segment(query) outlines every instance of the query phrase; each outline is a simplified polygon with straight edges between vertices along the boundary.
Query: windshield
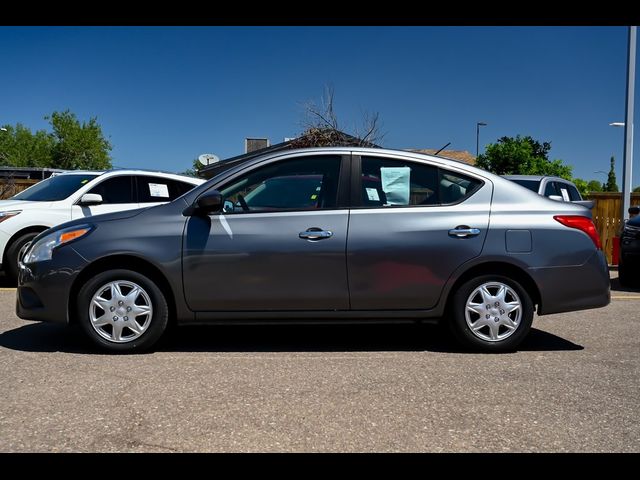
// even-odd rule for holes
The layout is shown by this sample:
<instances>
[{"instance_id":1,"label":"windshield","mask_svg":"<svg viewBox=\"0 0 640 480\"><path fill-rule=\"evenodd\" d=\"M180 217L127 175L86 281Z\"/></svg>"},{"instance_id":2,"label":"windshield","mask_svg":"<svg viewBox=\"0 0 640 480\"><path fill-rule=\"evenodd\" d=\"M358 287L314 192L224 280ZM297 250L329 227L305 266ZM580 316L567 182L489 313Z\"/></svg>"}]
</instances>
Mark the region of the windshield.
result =
<instances>
[{"instance_id":1,"label":"windshield","mask_svg":"<svg viewBox=\"0 0 640 480\"><path fill-rule=\"evenodd\" d=\"M41 201L57 201L65 199L75 192L84 185L98 176L98 174L73 174L69 175L60 175L52 176L32 186L16 195L11 198L13 200Z\"/></svg>"},{"instance_id":2,"label":"windshield","mask_svg":"<svg viewBox=\"0 0 640 480\"><path fill-rule=\"evenodd\" d=\"M538 193L539 185L540 181L538 180L515 179L509 179L512 181L536 193Z\"/></svg>"}]
</instances>

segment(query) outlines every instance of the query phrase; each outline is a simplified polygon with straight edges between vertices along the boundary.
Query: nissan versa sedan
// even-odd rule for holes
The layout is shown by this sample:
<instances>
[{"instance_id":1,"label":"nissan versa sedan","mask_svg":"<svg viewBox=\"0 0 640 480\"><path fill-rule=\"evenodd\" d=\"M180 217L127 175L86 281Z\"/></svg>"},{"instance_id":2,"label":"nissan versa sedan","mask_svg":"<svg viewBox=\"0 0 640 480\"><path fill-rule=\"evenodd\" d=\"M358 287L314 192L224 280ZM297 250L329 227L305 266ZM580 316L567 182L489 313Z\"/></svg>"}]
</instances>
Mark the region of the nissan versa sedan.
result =
<instances>
[{"instance_id":1,"label":"nissan versa sedan","mask_svg":"<svg viewBox=\"0 0 640 480\"><path fill-rule=\"evenodd\" d=\"M550 200L499 176L453 160L402 151L345 147L296 150L272 153L221 169L216 176L168 204L70 221L39 234L21 256L16 314L24 319L79 325L98 346L117 352L151 349L172 321L178 324L299 322L325 320L348 322L385 321L408 322L445 321L465 348L494 352L515 350L529 332L535 310L540 315L607 306L610 300L608 268L589 210L578 205Z\"/></svg>"}]
</instances>

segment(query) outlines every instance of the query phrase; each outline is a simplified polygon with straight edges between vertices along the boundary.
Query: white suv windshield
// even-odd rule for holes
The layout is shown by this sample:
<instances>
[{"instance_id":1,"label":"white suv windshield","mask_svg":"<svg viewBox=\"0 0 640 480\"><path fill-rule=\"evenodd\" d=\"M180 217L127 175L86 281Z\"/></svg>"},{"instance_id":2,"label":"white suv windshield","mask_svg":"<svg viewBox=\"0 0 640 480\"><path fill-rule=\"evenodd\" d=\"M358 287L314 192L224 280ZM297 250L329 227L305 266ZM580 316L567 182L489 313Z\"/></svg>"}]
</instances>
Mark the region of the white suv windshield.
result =
<instances>
[{"instance_id":1,"label":"white suv windshield","mask_svg":"<svg viewBox=\"0 0 640 480\"><path fill-rule=\"evenodd\" d=\"M74 174L70 175L59 175L53 176L36 184L11 198L13 200L42 201L58 201L66 198L90 181L97 177L99 174Z\"/></svg>"}]
</instances>

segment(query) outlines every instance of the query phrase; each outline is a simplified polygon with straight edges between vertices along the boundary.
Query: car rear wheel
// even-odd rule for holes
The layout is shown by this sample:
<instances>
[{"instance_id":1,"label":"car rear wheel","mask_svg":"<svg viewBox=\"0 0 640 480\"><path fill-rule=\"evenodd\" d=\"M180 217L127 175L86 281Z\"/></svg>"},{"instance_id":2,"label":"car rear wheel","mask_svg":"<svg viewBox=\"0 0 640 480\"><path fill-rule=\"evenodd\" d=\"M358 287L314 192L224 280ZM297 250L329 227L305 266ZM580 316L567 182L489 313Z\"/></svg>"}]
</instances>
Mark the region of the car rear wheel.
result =
<instances>
[{"instance_id":1,"label":"car rear wheel","mask_svg":"<svg viewBox=\"0 0 640 480\"><path fill-rule=\"evenodd\" d=\"M158 341L166 329L168 321L168 308L165 296L152 280L136 272L122 269L107 271L97 275L85 284L81 289L78 296L78 320L84 331L97 345L108 350L119 352L136 352L149 349Z\"/></svg>"},{"instance_id":2,"label":"car rear wheel","mask_svg":"<svg viewBox=\"0 0 640 480\"><path fill-rule=\"evenodd\" d=\"M516 281L500 275L484 275L465 282L456 292L452 299L452 316L450 325L456 338L466 347L476 350L491 352L512 351L523 341L530 329L533 318L533 303L530 297L521 285Z\"/></svg>"}]
</instances>

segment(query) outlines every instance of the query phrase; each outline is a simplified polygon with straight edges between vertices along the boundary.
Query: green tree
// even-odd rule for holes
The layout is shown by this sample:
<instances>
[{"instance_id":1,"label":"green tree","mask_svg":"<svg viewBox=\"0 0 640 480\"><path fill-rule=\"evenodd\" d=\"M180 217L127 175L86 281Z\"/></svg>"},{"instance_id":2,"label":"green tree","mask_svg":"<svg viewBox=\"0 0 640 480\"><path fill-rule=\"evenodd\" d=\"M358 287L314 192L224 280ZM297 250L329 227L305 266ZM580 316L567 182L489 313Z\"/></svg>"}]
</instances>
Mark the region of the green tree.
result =
<instances>
[{"instance_id":1,"label":"green tree","mask_svg":"<svg viewBox=\"0 0 640 480\"><path fill-rule=\"evenodd\" d=\"M550 142L541 143L529 136L522 137L518 134L515 138L506 136L498 139L497 143L488 145L484 154L479 155L476 161L476 166L500 175L512 174L535 175L550 175L560 177L571 180L573 167L564 164L560 159L550 160L548 156L551 146Z\"/></svg>"},{"instance_id":2,"label":"green tree","mask_svg":"<svg viewBox=\"0 0 640 480\"><path fill-rule=\"evenodd\" d=\"M618 192L619 190L617 183L615 171L615 159L613 155L610 160L610 170L608 174L607 182L604 188L604 191L609 192Z\"/></svg>"},{"instance_id":3,"label":"green tree","mask_svg":"<svg viewBox=\"0 0 640 480\"><path fill-rule=\"evenodd\" d=\"M599 181L595 180L591 180L587 182L587 181L580 178L574 178L572 181L576 186L583 197L593 192L602 192L602 185Z\"/></svg>"},{"instance_id":4,"label":"green tree","mask_svg":"<svg viewBox=\"0 0 640 480\"><path fill-rule=\"evenodd\" d=\"M633 191L634 192L636 193L640 193L640 186L638 186L634 188Z\"/></svg>"},{"instance_id":5,"label":"green tree","mask_svg":"<svg viewBox=\"0 0 640 480\"><path fill-rule=\"evenodd\" d=\"M112 148L111 144L104 136L96 118L92 117L89 121L80 123L75 114L67 110L63 112L55 112L44 118L49 120L53 130L53 135L55 142L52 153L54 165L58 168L67 169L106 169L111 168L111 158L109 153Z\"/></svg>"},{"instance_id":6,"label":"green tree","mask_svg":"<svg viewBox=\"0 0 640 480\"><path fill-rule=\"evenodd\" d=\"M19 123L15 126L5 125L0 133L0 163L7 166L26 167L45 167L67 169L106 169L111 168L111 158L109 154L112 147L110 143L104 136L96 118L92 118L87 122L80 122L73 113L68 110L63 112L54 112L49 116L44 117L49 120L52 130L51 134L44 130L38 130L34 133L28 128Z\"/></svg>"},{"instance_id":7,"label":"green tree","mask_svg":"<svg viewBox=\"0 0 640 480\"><path fill-rule=\"evenodd\" d=\"M588 192L602 192L603 190L602 186L603 187L602 183L596 180L590 180L587 186L588 188Z\"/></svg>"},{"instance_id":8,"label":"green tree","mask_svg":"<svg viewBox=\"0 0 640 480\"><path fill-rule=\"evenodd\" d=\"M30 166L43 167L51 165L52 161L52 149L54 142L52 137L43 130L40 130L33 133L26 127L19 123L15 126L7 125L1 127L5 130L0 131L0 163L7 166L22 167Z\"/></svg>"},{"instance_id":9,"label":"green tree","mask_svg":"<svg viewBox=\"0 0 640 480\"><path fill-rule=\"evenodd\" d=\"M203 166L198 160L199 159L194 159L192 162L192 167L184 171L179 173L179 174L193 177L198 178L200 178L199 172L200 170Z\"/></svg>"}]
</instances>

